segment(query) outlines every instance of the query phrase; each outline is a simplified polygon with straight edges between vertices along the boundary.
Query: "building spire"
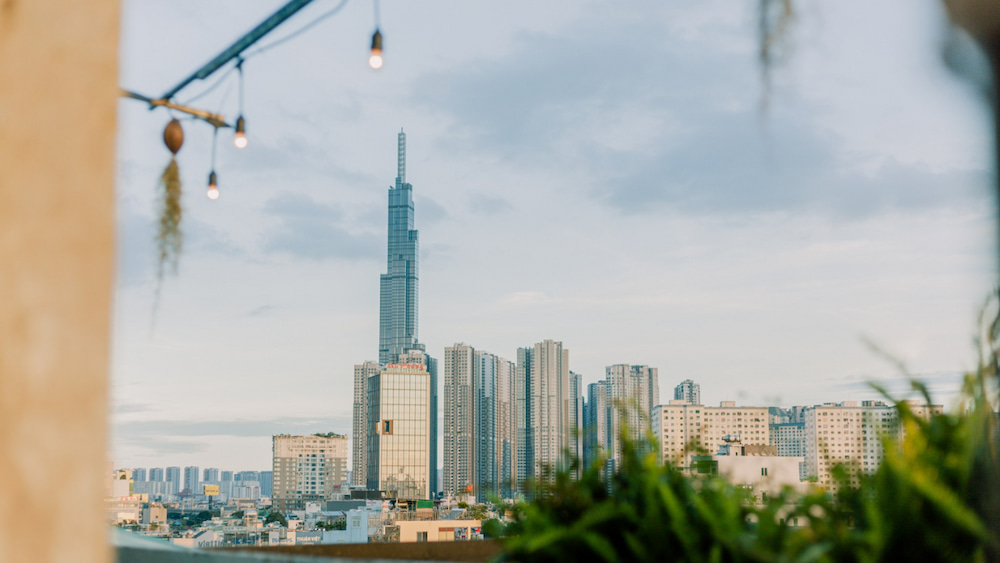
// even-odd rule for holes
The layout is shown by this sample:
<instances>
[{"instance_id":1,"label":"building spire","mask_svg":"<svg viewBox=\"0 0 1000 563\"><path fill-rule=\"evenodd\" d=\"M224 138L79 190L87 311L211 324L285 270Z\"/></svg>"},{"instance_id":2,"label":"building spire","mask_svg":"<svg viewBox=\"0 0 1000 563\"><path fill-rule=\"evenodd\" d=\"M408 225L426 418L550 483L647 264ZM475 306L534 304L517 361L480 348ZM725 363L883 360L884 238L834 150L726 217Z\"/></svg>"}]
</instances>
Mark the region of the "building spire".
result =
<instances>
[{"instance_id":1,"label":"building spire","mask_svg":"<svg viewBox=\"0 0 1000 563\"><path fill-rule=\"evenodd\" d=\"M398 135L398 149L397 172L398 183L401 185L406 183L406 136L401 127L400 133Z\"/></svg>"}]
</instances>

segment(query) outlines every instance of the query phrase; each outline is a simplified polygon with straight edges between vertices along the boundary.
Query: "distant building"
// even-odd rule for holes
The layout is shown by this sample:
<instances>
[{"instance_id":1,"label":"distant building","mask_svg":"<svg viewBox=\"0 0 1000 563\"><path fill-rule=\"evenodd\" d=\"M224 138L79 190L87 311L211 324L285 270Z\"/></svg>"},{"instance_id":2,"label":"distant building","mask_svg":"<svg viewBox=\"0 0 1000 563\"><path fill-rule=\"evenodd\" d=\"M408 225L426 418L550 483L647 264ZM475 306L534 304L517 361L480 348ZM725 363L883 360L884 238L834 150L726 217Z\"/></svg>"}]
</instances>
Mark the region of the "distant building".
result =
<instances>
[{"instance_id":1,"label":"distant building","mask_svg":"<svg viewBox=\"0 0 1000 563\"><path fill-rule=\"evenodd\" d=\"M448 497L472 491L475 474L475 410L474 397L476 352L473 347L463 343L458 343L445 349L444 356L442 407L443 411L443 494Z\"/></svg>"},{"instance_id":2,"label":"distant building","mask_svg":"<svg viewBox=\"0 0 1000 563\"><path fill-rule=\"evenodd\" d=\"M473 427L474 493L477 501L484 502L496 497L503 498L513 498L516 484L516 419L514 408L516 403L514 394L516 367L513 362L484 351L476 351L474 365Z\"/></svg>"},{"instance_id":3,"label":"distant building","mask_svg":"<svg viewBox=\"0 0 1000 563\"><path fill-rule=\"evenodd\" d=\"M352 462L351 485L363 487L367 485L367 470L368 418L368 379L379 372L380 366L377 362L367 361L361 364L354 365L354 386L352 448Z\"/></svg>"},{"instance_id":4,"label":"distant building","mask_svg":"<svg viewBox=\"0 0 1000 563\"><path fill-rule=\"evenodd\" d=\"M149 468L148 479L150 481L165 481L164 474L164 470L161 468Z\"/></svg>"},{"instance_id":5,"label":"distant building","mask_svg":"<svg viewBox=\"0 0 1000 563\"><path fill-rule=\"evenodd\" d=\"M738 438L733 438L728 442L723 444L714 456L694 456L693 474L718 474L734 485L741 487L751 492L756 502L767 502L768 496L779 495L786 486L798 491L803 490L803 484L799 474L799 468L804 458L793 456L778 456L774 446L751 445L745 447Z\"/></svg>"},{"instance_id":6,"label":"distant building","mask_svg":"<svg viewBox=\"0 0 1000 563\"><path fill-rule=\"evenodd\" d=\"M832 472L837 465L846 467L852 475L848 483L856 487L859 483L858 473L870 474L876 471L884 458L883 438L901 440L905 433L895 406L878 401L846 401L838 403L828 403L805 408L805 471L807 478L833 490L839 485L833 477ZM943 406L922 404L916 401L905 401L909 408L918 416L925 418L943 412Z\"/></svg>"},{"instance_id":7,"label":"distant building","mask_svg":"<svg viewBox=\"0 0 1000 563\"><path fill-rule=\"evenodd\" d=\"M652 409L659 403L659 381L657 368L644 365L618 364L606 367L606 378L602 383L607 386L605 408L609 410L605 417L608 424L606 431L606 442L602 445L608 454L610 470L615 471L620 467L622 452L622 435L636 443L645 437L651 428Z\"/></svg>"},{"instance_id":8,"label":"distant building","mask_svg":"<svg viewBox=\"0 0 1000 563\"><path fill-rule=\"evenodd\" d=\"M307 501L325 501L332 496L336 485L346 484L347 459L347 437L338 433L304 435L273 435L273 487L272 504L278 511L304 510ZM260 494L259 480L257 493Z\"/></svg>"},{"instance_id":9,"label":"distant building","mask_svg":"<svg viewBox=\"0 0 1000 563\"><path fill-rule=\"evenodd\" d=\"M133 482L142 482L147 481L147 470L144 468L137 468L132 470L132 478Z\"/></svg>"},{"instance_id":10,"label":"distant building","mask_svg":"<svg viewBox=\"0 0 1000 563\"><path fill-rule=\"evenodd\" d=\"M415 228L413 194L413 186L406 182L406 135L402 131L398 134L397 177L388 194L388 228L387 273L380 275L380 318L379 363L385 365L399 362L399 355L408 350L415 349L418 341L418 289L419 269L418 232Z\"/></svg>"},{"instance_id":11,"label":"distant building","mask_svg":"<svg viewBox=\"0 0 1000 563\"><path fill-rule=\"evenodd\" d=\"M199 466L189 466L184 468L183 481L183 488L189 491L193 495L201 494L200 483Z\"/></svg>"},{"instance_id":12,"label":"distant building","mask_svg":"<svg viewBox=\"0 0 1000 563\"><path fill-rule=\"evenodd\" d=\"M166 482L170 483L169 487L168 487L170 495L177 495L183 487L181 468L174 466L165 468L165 476Z\"/></svg>"},{"instance_id":13,"label":"distant building","mask_svg":"<svg viewBox=\"0 0 1000 563\"><path fill-rule=\"evenodd\" d=\"M367 435L367 489L382 490L397 498L428 499L431 493L430 470L430 404L431 398L430 375L424 366L417 364L389 364L377 374L368 378L368 428L375 430Z\"/></svg>"},{"instance_id":14,"label":"distant building","mask_svg":"<svg viewBox=\"0 0 1000 563\"><path fill-rule=\"evenodd\" d=\"M234 473L231 471L221 471L219 480L223 482L229 482L233 481Z\"/></svg>"},{"instance_id":15,"label":"distant building","mask_svg":"<svg viewBox=\"0 0 1000 563\"><path fill-rule=\"evenodd\" d=\"M203 471L202 480L209 482L216 482L220 481L219 474L220 473L218 468L205 468Z\"/></svg>"},{"instance_id":16,"label":"distant building","mask_svg":"<svg viewBox=\"0 0 1000 563\"><path fill-rule=\"evenodd\" d=\"M701 386L690 379L688 379L683 381L674 388L674 400L682 400L694 405L701 405L700 387Z\"/></svg>"},{"instance_id":17,"label":"distant building","mask_svg":"<svg viewBox=\"0 0 1000 563\"><path fill-rule=\"evenodd\" d=\"M273 489L273 471L261 471L259 475L260 491L261 496L268 497L268 498L272 497ZM344 483L348 482L348 477L346 475L342 477L342 482Z\"/></svg>"},{"instance_id":18,"label":"distant building","mask_svg":"<svg viewBox=\"0 0 1000 563\"><path fill-rule=\"evenodd\" d=\"M768 407L736 406L734 401L723 401L719 407L708 407L691 403L683 399L674 399L667 405L660 405L654 408L652 418L652 428L661 463L670 463L685 470L690 468L693 456L710 455L727 442L726 437L738 436L743 444L749 446L770 445Z\"/></svg>"},{"instance_id":19,"label":"distant building","mask_svg":"<svg viewBox=\"0 0 1000 563\"><path fill-rule=\"evenodd\" d=\"M519 489L523 491L525 480L550 481L556 470L568 468L568 460L564 453L573 448L578 430L577 421L572 416L577 407L578 397L573 395L569 375L569 352L559 341L545 340L531 347L519 348L516 372L516 386L518 409L524 408L525 417L518 419L518 481Z\"/></svg>"}]
</instances>

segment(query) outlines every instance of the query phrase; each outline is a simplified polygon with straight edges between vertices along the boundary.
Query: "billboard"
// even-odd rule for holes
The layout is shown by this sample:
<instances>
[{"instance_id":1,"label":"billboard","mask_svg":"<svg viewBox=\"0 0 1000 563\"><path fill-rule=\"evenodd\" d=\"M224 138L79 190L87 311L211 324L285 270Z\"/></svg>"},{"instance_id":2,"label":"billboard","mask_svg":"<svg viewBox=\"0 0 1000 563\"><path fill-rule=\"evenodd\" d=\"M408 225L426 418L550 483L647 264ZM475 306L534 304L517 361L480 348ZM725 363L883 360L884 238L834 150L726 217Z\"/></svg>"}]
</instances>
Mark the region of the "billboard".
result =
<instances>
[{"instance_id":1,"label":"billboard","mask_svg":"<svg viewBox=\"0 0 1000 563\"><path fill-rule=\"evenodd\" d=\"M219 485L204 485L204 490L203 494L206 496L219 496Z\"/></svg>"}]
</instances>

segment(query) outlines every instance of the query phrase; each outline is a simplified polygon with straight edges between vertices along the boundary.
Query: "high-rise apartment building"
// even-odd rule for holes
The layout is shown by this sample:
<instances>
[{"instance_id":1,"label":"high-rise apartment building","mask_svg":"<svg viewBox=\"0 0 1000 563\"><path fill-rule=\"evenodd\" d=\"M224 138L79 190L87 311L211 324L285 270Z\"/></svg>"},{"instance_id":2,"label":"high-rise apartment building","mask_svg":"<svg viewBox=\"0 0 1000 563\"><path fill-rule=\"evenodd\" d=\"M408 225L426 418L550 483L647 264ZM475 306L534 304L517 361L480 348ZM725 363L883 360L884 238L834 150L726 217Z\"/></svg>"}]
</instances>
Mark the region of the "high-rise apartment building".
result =
<instances>
[{"instance_id":1,"label":"high-rise apartment building","mask_svg":"<svg viewBox=\"0 0 1000 563\"><path fill-rule=\"evenodd\" d=\"M569 371L569 399L566 403L568 408L567 419L569 434L569 443L567 451L571 459L581 460L583 453L583 436L584 428L583 424L584 388L581 374Z\"/></svg>"},{"instance_id":2,"label":"high-rise apartment building","mask_svg":"<svg viewBox=\"0 0 1000 563\"><path fill-rule=\"evenodd\" d=\"M486 351L478 351L463 342L445 349L444 385L444 465L442 469L443 493L449 496L471 493L479 500L484 501L492 497L512 498L517 476L517 455L515 381L516 368L514 363Z\"/></svg>"},{"instance_id":3,"label":"high-rise apartment building","mask_svg":"<svg viewBox=\"0 0 1000 563\"><path fill-rule=\"evenodd\" d=\"M475 475L475 411L474 392L475 384L476 352L473 347L462 343L458 343L453 346L445 348L444 357L443 386L443 454L444 462L442 472L443 492L447 497L472 491Z\"/></svg>"},{"instance_id":4,"label":"high-rise apartment building","mask_svg":"<svg viewBox=\"0 0 1000 563\"><path fill-rule=\"evenodd\" d=\"M651 419L653 432L661 463L671 463L684 470L690 467L692 457L696 455L714 455L726 441L725 436L738 437L744 446L768 446L770 441L768 407L736 406L734 401L723 401L719 407L708 407L691 403L684 399L674 399L669 404L655 406Z\"/></svg>"},{"instance_id":5,"label":"high-rise apartment building","mask_svg":"<svg viewBox=\"0 0 1000 563\"><path fill-rule=\"evenodd\" d=\"M132 470L132 478L133 482L143 482L147 481L147 470L144 468L137 468Z\"/></svg>"},{"instance_id":6,"label":"high-rise apartment building","mask_svg":"<svg viewBox=\"0 0 1000 563\"><path fill-rule=\"evenodd\" d=\"M181 468L176 466L172 466L165 469L165 479L168 484L168 495L177 495L183 487Z\"/></svg>"},{"instance_id":7,"label":"high-rise apartment building","mask_svg":"<svg viewBox=\"0 0 1000 563\"><path fill-rule=\"evenodd\" d=\"M346 485L347 459L347 437L339 434L328 433L303 436L295 435L273 435L273 489L272 504L278 511L303 510L306 502L327 500L332 496L335 486ZM260 490L259 475L257 473L258 491Z\"/></svg>"},{"instance_id":8,"label":"high-rise apartment building","mask_svg":"<svg viewBox=\"0 0 1000 563\"><path fill-rule=\"evenodd\" d=\"M554 470L565 467L567 460L563 454L574 446L573 434L579 430L573 417L579 398L572 394L569 373L569 351L563 348L562 342L546 340L528 348L521 348L518 352L517 379L517 401L525 405L525 418L518 421L518 439L524 437L524 472L518 472L517 478L522 491L525 480L533 478L537 481L549 481Z\"/></svg>"},{"instance_id":9,"label":"high-rise apartment building","mask_svg":"<svg viewBox=\"0 0 1000 563\"><path fill-rule=\"evenodd\" d=\"M208 482L219 482L220 480L219 476L220 470L217 468L205 468L203 471L202 480Z\"/></svg>"},{"instance_id":10,"label":"high-rise apartment building","mask_svg":"<svg viewBox=\"0 0 1000 563\"><path fill-rule=\"evenodd\" d=\"M422 364L390 364L368 379L368 425L366 458L367 464L366 476L368 489L385 491L388 496L407 499L428 499L431 493L430 472L430 404L431 398L430 375Z\"/></svg>"},{"instance_id":11,"label":"high-rise apartment building","mask_svg":"<svg viewBox=\"0 0 1000 563\"><path fill-rule=\"evenodd\" d=\"M829 403L806 408L804 412L805 424L805 475L830 489L838 486L831 472L838 465L846 467L851 475L849 484L857 486L859 473L874 473L884 458L883 438L901 440L904 436L904 429L900 423L897 408L879 401L846 401L838 403ZM922 404L916 401L905 401L915 415L925 418L943 412L943 406Z\"/></svg>"},{"instance_id":12,"label":"high-rise apartment building","mask_svg":"<svg viewBox=\"0 0 1000 563\"><path fill-rule=\"evenodd\" d=\"M269 498L273 496L273 471L261 471L259 479L261 496L269 497ZM346 481L346 476L339 478L339 482L342 483ZM346 463L342 464L346 467ZM336 476L335 481L338 479Z\"/></svg>"},{"instance_id":13,"label":"high-rise apartment building","mask_svg":"<svg viewBox=\"0 0 1000 563\"><path fill-rule=\"evenodd\" d=\"M584 408L583 461L585 467L590 467L597 461L602 454L608 452L610 431L613 425L611 419L615 411L612 407L607 380L587 385L587 395Z\"/></svg>"},{"instance_id":14,"label":"high-rise apartment building","mask_svg":"<svg viewBox=\"0 0 1000 563\"><path fill-rule=\"evenodd\" d=\"M354 366L354 394L352 428L352 485L362 487L367 485L366 471L367 467L367 457L368 415L367 416L368 400L367 396L368 388L368 378L378 373L380 367L377 362L368 361Z\"/></svg>"},{"instance_id":15,"label":"high-rise apartment building","mask_svg":"<svg viewBox=\"0 0 1000 563\"><path fill-rule=\"evenodd\" d=\"M418 340L418 232L414 227L414 207L412 193L412 185L406 182L406 135L401 131L398 136L397 176L394 184L389 190L387 272L380 277L380 324L379 363L384 364L397 363L399 354L407 350L415 348Z\"/></svg>"},{"instance_id":16,"label":"high-rise apartment building","mask_svg":"<svg viewBox=\"0 0 1000 563\"><path fill-rule=\"evenodd\" d=\"M607 401L605 407L610 410L606 418L609 422L606 434L605 446L610 463L610 468L613 472L620 466L622 451L622 441L623 434L635 442L644 438L650 427L652 410L659 402L658 368L642 365L616 364L606 368L606 377L603 383L607 386Z\"/></svg>"},{"instance_id":17,"label":"high-rise apartment building","mask_svg":"<svg viewBox=\"0 0 1000 563\"><path fill-rule=\"evenodd\" d=\"M700 387L701 386L690 379L688 379L683 381L674 388L674 400L682 400L694 405L701 405Z\"/></svg>"},{"instance_id":18,"label":"high-rise apartment building","mask_svg":"<svg viewBox=\"0 0 1000 563\"><path fill-rule=\"evenodd\" d=\"M148 481L163 481L165 480L164 476L164 472L163 468L149 468Z\"/></svg>"},{"instance_id":19,"label":"high-rise apartment building","mask_svg":"<svg viewBox=\"0 0 1000 563\"><path fill-rule=\"evenodd\" d=\"M233 477L234 476L233 471L220 471L220 482L230 482L234 480Z\"/></svg>"},{"instance_id":20,"label":"high-rise apartment building","mask_svg":"<svg viewBox=\"0 0 1000 563\"><path fill-rule=\"evenodd\" d=\"M183 479L183 489L188 491L192 495L197 495L201 494L199 468L198 466L189 466L184 468Z\"/></svg>"},{"instance_id":21,"label":"high-rise apartment building","mask_svg":"<svg viewBox=\"0 0 1000 563\"><path fill-rule=\"evenodd\" d=\"M475 356L474 393L474 458L475 462L474 489L477 501L484 502L494 497L513 498L516 486L517 477L516 470L517 459L515 399L514 391L516 367L513 362L484 351L476 351Z\"/></svg>"}]
</instances>

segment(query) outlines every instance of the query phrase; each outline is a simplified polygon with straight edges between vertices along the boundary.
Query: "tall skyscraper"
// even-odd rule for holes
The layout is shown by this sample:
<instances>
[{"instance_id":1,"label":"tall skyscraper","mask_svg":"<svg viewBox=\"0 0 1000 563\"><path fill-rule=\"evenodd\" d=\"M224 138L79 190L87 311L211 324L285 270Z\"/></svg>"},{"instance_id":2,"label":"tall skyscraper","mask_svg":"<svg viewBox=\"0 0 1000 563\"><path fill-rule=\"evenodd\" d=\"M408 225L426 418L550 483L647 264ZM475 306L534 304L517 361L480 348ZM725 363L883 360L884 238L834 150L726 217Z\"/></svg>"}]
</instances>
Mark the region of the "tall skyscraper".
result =
<instances>
[{"instance_id":1,"label":"tall skyscraper","mask_svg":"<svg viewBox=\"0 0 1000 563\"><path fill-rule=\"evenodd\" d=\"M394 186L389 188L387 272L380 278L380 327L379 362L383 364L397 363L399 354L416 347L418 337L418 231L414 229L414 207L412 195L412 185L406 182L406 135L401 131L398 136L397 175Z\"/></svg>"},{"instance_id":2,"label":"tall skyscraper","mask_svg":"<svg viewBox=\"0 0 1000 563\"><path fill-rule=\"evenodd\" d=\"M143 482L147 481L147 470L144 468L137 468L132 470L132 476L133 482Z\"/></svg>"},{"instance_id":3,"label":"tall skyscraper","mask_svg":"<svg viewBox=\"0 0 1000 563\"><path fill-rule=\"evenodd\" d=\"M203 471L202 480L208 482L216 482L220 481L218 468L205 468Z\"/></svg>"},{"instance_id":4,"label":"tall skyscraper","mask_svg":"<svg viewBox=\"0 0 1000 563\"><path fill-rule=\"evenodd\" d=\"M273 504L277 510L303 510L307 501L321 501L329 499L334 490L334 485L346 485L347 461L347 436L329 433L306 435L273 435ZM259 494L264 494L264 485L258 480Z\"/></svg>"},{"instance_id":5,"label":"tall skyscraper","mask_svg":"<svg viewBox=\"0 0 1000 563\"><path fill-rule=\"evenodd\" d=\"M371 411L374 405L390 410L397 407L397 399L387 402L389 396L371 396L373 392L381 393L382 381L397 382L399 374L394 372L387 379L379 376L389 370L418 366L427 377L428 398L421 402L428 411L419 415L428 421L426 434L428 449L420 454L427 464L420 477L426 481L426 490L420 498L427 498L437 490L438 382L437 361L426 353L424 345L418 342L418 231L414 229L414 208L411 184L406 182L406 136L401 130L398 136L397 176L388 193L388 227L387 272L380 277L380 322L379 363L369 362L355 366L352 483L372 487L391 477L379 469L384 462L378 456L388 451L378 444L402 444L401 439L379 439L383 430L375 424L383 418L380 413ZM401 489L393 481L394 492L405 490L410 494L418 490L409 482Z\"/></svg>"},{"instance_id":6,"label":"tall skyscraper","mask_svg":"<svg viewBox=\"0 0 1000 563\"><path fill-rule=\"evenodd\" d=\"M164 481L164 472L163 468L149 468L149 481Z\"/></svg>"},{"instance_id":7,"label":"tall skyscraper","mask_svg":"<svg viewBox=\"0 0 1000 563\"><path fill-rule=\"evenodd\" d=\"M700 389L700 385L690 379L688 379L683 381L674 388L674 399L687 401L689 404L696 405L701 405Z\"/></svg>"}]
</instances>

